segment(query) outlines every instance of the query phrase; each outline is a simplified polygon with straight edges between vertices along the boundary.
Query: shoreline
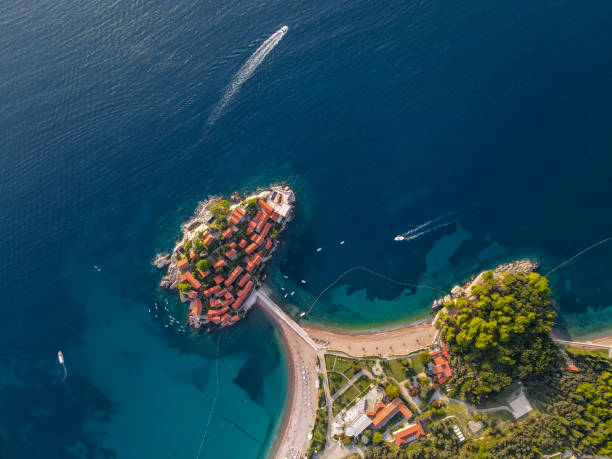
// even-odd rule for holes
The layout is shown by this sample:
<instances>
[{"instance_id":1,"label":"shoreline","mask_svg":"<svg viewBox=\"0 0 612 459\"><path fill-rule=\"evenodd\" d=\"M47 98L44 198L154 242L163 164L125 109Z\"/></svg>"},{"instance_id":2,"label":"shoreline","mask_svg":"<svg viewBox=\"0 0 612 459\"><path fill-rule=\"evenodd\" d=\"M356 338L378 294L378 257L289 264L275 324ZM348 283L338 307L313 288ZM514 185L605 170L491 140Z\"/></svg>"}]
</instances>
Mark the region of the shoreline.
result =
<instances>
[{"instance_id":1,"label":"shoreline","mask_svg":"<svg viewBox=\"0 0 612 459\"><path fill-rule=\"evenodd\" d=\"M287 365L287 381L288 385L284 403L283 411L280 420L277 422L276 429L277 434L265 455L268 458L276 457L281 446L282 440L286 435L289 427L289 422L295 401L296 394L295 373L295 362L291 350L288 338L284 332L274 319L269 312L262 308L265 314L272 323L280 336L282 344L282 352L285 357Z\"/></svg>"}]
</instances>

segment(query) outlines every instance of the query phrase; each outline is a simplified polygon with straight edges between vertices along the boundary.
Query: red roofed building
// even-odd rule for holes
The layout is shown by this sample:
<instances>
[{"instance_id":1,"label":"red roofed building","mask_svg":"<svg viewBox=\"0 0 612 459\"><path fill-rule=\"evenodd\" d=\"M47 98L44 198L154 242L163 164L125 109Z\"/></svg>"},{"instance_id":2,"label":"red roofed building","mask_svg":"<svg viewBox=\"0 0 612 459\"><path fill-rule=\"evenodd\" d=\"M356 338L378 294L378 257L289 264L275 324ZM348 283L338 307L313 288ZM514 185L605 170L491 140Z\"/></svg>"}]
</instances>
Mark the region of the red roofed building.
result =
<instances>
[{"instance_id":1,"label":"red roofed building","mask_svg":"<svg viewBox=\"0 0 612 459\"><path fill-rule=\"evenodd\" d=\"M220 289L219 285L216 285L204 291L204 295L207 297L211 296L214 293Z\"/></svg>"},{"instance_id":2,"label":"red roofed building","mask_svg":"<svg viewBox=\"0 0 612 459\"><path fill-rule=\"evenodd\" d=\"M251 243L245 250L246 253L250 255L251 254L258 248L257 244L253 243Z\"/></svg>"},{"instance_id":3,"label":"red roofed building","mask_svg":"<svg viewBox=\"0 0 612 459\"><path fill-rule=\"evenodd\" d=\"M204 246L208 248L212 243L214 241L214 237L210 234L206 234L206 235L203 240L203 242Z\"/></svg>"},{"instance_id":4,"label":"red roofed building","mask_svg":"<svg viewBox=\"0 0 612 459\"><path fill-rule=\"evenodd\" d=\"M233 261L234 260L237 258L237 252L234 248L231 249L225 253L226 257L231 260Z\"/></svg>"},{"instance_id":5,"label":"red roofed building","mask_svg":"<svg viewBox=\"0 0 612 459\"><path fill-rule=\"evenodd\" d=\"M234 231L232 227L230 225L222 234L222 238L226 239L230 237L233 233Z\"/></svg>"},{"instance_id":6,"label":"red roofed building","mask_svg":"<svg viewBox=\"0 0 612 459\"><path fill-rule=\"evenodd\" d=\"M273 212L270 217L270 219L271 219L277 223L281 223L283 218L279 213L275 212Z\"/></svg>"},{"instance_id":7,"label":"red roofed building","mask_svg":"<svg viewBox=\"0 0 612 459\"><path fill-rule=\"evenodd\" d=\"M189 256L189 259L193 261L194 260L198 257L197 256L194 252L191 252Z\"/></svg>"},{"instance_id":8,"label":"red roofed building","mask_svg":"<svg viewBox=\"0 0 612 459\"><path fill-rule=\"evenodd\" d=\"M450 365L448 361L449 357L450 357L444 340L442 340L442 349L439 349L429 354L432 356L433 360L428 366L431 372L438 377L438 383L443 384L449 380L452 376L452 371Z\"/></svg>"},{"instance_id":9,"label":"red roofed building","mask_svg":"<svg viewBox=\"0 0 612 459\"><path fill-rule=\"evenodd\" d=\"M225 260L223 259L221 259L214 263L213 268L216 270L222 269L226 264Z\"/></svg>"},{"instance_id":10,"label":"red roofed building","mask_svg":"<svg viewBox=\"0 0 612 459\"><path fill-rule=\"evenodd\" d=\"M239 243L238 245L239 247L244 249L247 246L248 242L244 239L242 239Z\"/></svg>"},{"instance_id":11,"label":"red roofed building","mask_svg":"<svg viewBox=\"0 0 612 459\"><path fill-rule=\"evenodd\" d=\"M247 212L244 209L240 207L236 207L231 214L229 218L229 220L230 224L235 225L236 225L241 222Z\"/></svg>"},{"instance_id":12,"label":"red roofed building","mask_svg":"<svg viewBox=\"0 0 612 459\"><path fill-rule=\"evenodd\" d=\"M270 230L272 226L270 222L266 223L261 232L261 236L264 237L266 237Z\"/></svg>"},{"instance_id":13,"label":"red roofed building","mask_svg":"<svg viewBox=\"0 0 612 459\"><path fill-rule=\"evenodd\" d=\"M219 274L220 275L215 276L214 279L213 279L216 284L220 284L224 281L224 277L223 276Z\"/></svg>"},{"instance_id":14,"label":"red roofed building","mask_svg":"<svg viewBox=\"0 0 612 459\"><path fill-rule=\"evenodd\" d=\"M247 273L245 273L239 280L237 285L240 287L242 287L247 283L251 276Z\"/></svg>"},{"instance_id":15,"label":"red roofed building","mask_svg":"<svg viewBox=\"0 0 612 459\"><path fill-rule=\"evenodd\" d=\"M200 269L198 268L197 270L203 279L207 277L206 276L211 272L209 271L208 270L204 272Z\"/></svg>"},{"instance_id":16,"label":"red roofed building","mask_svg":"<svg viewBox=\"0 0 612 459\"><path fill-rule=\"evenodd\" d=\"M257 224L256 223L254 220L250 220L252 221L249 221L246 231L247 234L251 234L254 230L255 229Z\"/></svg>"},{"instance_id":17,"label":"red roofed building","mask_svg":"<svg viewBox=\"0 0 612 459\"><path fill-rule=\"evenodd\" d=\"M234 314L231 319L234 323L240 320L239 316L235 315Z\"/></svg>"},{"instance_id":18,"label":"red roofed building","mask_svg":"<svg viewBox=\"0 0 612 459\"><path fill-rule=\"evenodd\" d=\"M270 250L272 246L272 241L270 239L266 239L265 248L266 250Z\"/></svg>"},{"instance_id":19,"label":"red roofed building","mask_svg":"<svg viewBox=\"0 0 612 459\"><path fill-rule=\"evenodd\" d=\"M184 271L188 269L189 267L189 262L185 257L184 259L178 260L177 265L180 271Z\"/></svg>"},{"instance_id":20,"label":"red roofed building","mask_svg":"<svg viewBox=\"0 0 612 459\"><path fill-rule=\"evenodd\" d=\"M421 424L417 423L406 427L397 431L392 434L397 445L397 446L401 447L426 435L424 430Z\"/></svg>"},{"instance_id":21,"label":"red roofed building","mask_svg":"<svg viewBox=\"0 0 612 459\"><path fill-rule=\"evenodd\" d=\"M226 286L230 286L243 271L244 270L241 266L237 266L232 272L229 277L225 280L225 284Z\"/></svg>"},{"instance_id":22,"label":"red roofed building","mask_svg":"<svg viewBox=\"0 0 612 459\"><path fill-rule=\"evenodd\" d=\"M377 428L384 426L396 413L401 412L403 416L407 419L412 418L413 414L406 406L400 398L396 398L382 409L377 409L376 413L372 419L372 424Z\"/></svg>"},{"instance_id":23,"label":"red roofed building","mask_svg":"<svg viewBox=\"0 0 612 459\"><path fill-rule=\"evenodd\" d=\"M191 309L192 313L196 315L200 315L202 311L202 304L200 299L198 298L197 298L192 302Z\"/></svg>"},{"instance_id":24,"label":"red roofed building","mask_svg":"<svg viewBox=\"0 0 612 459\"><path fill-rule=\"evenodd\" d=\"M266 213L271 214L272 214L274 210L271 206L261 199L258 202L258 204Z\"/></svg>"},{"instance_id":25,"label":"red roofed building","mask_svg":"<svg viewBox=\"0 0 612 459\"><path fill-rule=\"evenodd\" d=\"M566 366L566 371L574 373L580 373L581 370L574 364L573 364Z\"/></svg>"},{"instance_id":26,"label":"red roofed building","mask_svg":"<svg viewBox=\"0 0 612 459\"><path fill-rule=\"evenodd\" d=\"M230 248L234 248L236 247L236 243L235 242L231 242L230 244Z\"/></svg>"},{"instance_id":27,"label":"red roofed building","mask_svg":"<svg viewBox=\"0 0 612 459\"><path fill-rule=\"evenodd\" d=\"M185 282L185 281L192 285L192 287L196 289L196 290L200 289L201 285L199 281L193 277L193 276L190 271L187 271L182 274L180 278L181 282Z\"/></svg>"}]
</instances>

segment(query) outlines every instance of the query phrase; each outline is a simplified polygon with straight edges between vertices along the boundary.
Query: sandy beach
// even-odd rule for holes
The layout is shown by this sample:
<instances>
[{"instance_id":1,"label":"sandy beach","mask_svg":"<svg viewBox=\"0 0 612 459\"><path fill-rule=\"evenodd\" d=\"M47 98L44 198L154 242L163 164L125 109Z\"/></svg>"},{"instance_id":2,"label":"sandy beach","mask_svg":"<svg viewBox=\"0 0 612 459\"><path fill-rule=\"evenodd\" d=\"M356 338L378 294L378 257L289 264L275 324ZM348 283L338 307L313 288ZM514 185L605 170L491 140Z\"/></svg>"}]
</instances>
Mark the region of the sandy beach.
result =
<instances>
[{"instance_id":1,"label":"sandy beach","mask_svg":"<svg viewBox=\"0 0 612 459\"><path fill-rule=\"evenodd\" d=\"M258 304L271 320L277 328L282 337L289 362L290 381L286 407L284 411L279 434L276 439L272 449L274 457L279 459L304 457L310 445L308 435L312 432L318 402L316 384L318 377L316 370L317 366L316 350L275 314L258 302Z\"/></svg>"},{"instance_id":2,"label":"sandy beach","mask_svg":"<svg viewBox=\"0 0 612 459\"><path fill-rule=\"evenodd\" d=\"M359 333L343 332L335 330L328 330L312 326L303 326L304 330L312 337L314 341L325 346L331 351L339 351L356 357L375 356L392 356L409 354L425 347L431 343L437 331L431 323L421 323L384 331L378 331L371 333Z\"/></svg>"}]
</instances>

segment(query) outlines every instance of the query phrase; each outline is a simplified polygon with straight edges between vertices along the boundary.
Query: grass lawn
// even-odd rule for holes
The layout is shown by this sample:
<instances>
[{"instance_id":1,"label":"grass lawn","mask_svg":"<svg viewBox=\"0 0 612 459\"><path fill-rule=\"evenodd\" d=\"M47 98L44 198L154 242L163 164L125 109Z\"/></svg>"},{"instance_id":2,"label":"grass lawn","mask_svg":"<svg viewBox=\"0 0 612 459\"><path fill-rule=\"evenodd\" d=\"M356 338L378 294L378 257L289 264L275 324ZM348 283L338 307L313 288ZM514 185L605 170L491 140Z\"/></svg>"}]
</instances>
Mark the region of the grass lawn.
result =
<instances>
[{"instance_id":1,"label":"grass lawn","mask_svg":"<svg viewBox=\"0 0 612 459\"><path fill-rule=\"evenodd\" d=\"M336 393L348 380L344 375L333 372L328 372L328 379L330 390L330 396Z\"/></svg>"},{"instance_id":2,"label":"grass lawn","mask_svg":"<svg viewBox=\"0 0 612 459\"><path fill-rule=\"evenodd\" d=\"M425 372L425 368L418 355L411 358L411 365L417 374L422 373L420 372Z\"/></svg>"},{"instance_id":3,"label":"grass lawn","mask_svg":"<svg viewBox=\"0 0 612 459\"><path fill-rule=\"evenodd\" d=\"M399 359L394 359L383 362L383 367L389 376L393 377L399 384L404 380L408 379L406 370L402 364L401 364Z\"/></svg>"},{"instance_id":4,"label":"grass lawn","mask_svg":"<svg viewBox=\"0 0 612 459\"><path fill-rule=\"evenodd\" d=\"M467 423L471 418L469 412L465 406L456 403L450 402L446 404L445 403L444 408L445 416L452 415L456 416L462 423L464 428L467 428ZM504 412L508 414L510 413Z\"/></svg>"},{"instance_id":5,"label":"grass lawn","mask_svg":"<svg viewBox=\"0 0 612 459\"><path fill-rule=\"evenodd\" d=\"M316 414L315 424L312 432L313 436L312 440L311 447L320 451L324 448L326 443L327 429L328 420L327 415L327 409L319 409Z\"/></svg>"},{"instance_id":6,"label":"grass lawn","mask_svg":"<svg viewBox=\"0 0 612 459\"><path fill-rule=\"evenodd\" d=\"M504 410L499 410L501 411L498 411L487 413L490 417L499 421L503 423L507 422L511 422L511 423L515 422L513 415L508 412Z\"/></svg>"},{"instance_id":7,"label":"grass lawn","mask_svg":"<svg viewBox=\"0 0 612 459\"><path fill-rule=\"evenodd\" d=\"M357 373L363 367L368 367L368 361L364 360L360 360L347 358L333 355L329 354L326 354L325 358L327 370L333 370L337 372L342 373L349 379Z\"/></svg>"},{"instance_id":8,"label":"grass lawn","mask_svg":"<svg viewBox=\"0 0 612 459\"><path fill-rule=\"evenodd\" d=\"M597 356L608 357L608 349L593 348L584 346L576 346L572 345L564 348L569 352L580 355L590 355Z\"/></svg>"}]
</instances>

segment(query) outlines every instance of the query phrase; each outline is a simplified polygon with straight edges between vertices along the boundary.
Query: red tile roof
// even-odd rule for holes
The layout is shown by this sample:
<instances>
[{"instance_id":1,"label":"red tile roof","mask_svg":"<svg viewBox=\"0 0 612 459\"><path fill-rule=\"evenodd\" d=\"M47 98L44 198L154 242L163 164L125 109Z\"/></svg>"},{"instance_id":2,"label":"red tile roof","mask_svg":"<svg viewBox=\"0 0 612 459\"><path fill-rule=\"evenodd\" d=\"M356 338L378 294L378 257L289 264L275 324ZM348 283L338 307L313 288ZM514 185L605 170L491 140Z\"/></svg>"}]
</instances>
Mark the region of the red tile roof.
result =
<instances>
[{"instance_id":1,"label":"red tile roof","mask_svg":"<svg viewBox=\"0 0 612 459\"><path fill-rule=\"evenodd\" d=\"M248 242L244 239L242 239L239 243L238 245L239 247L244 249L247 246Z\"/></svg>"},{"instance_id":2,"label":"red tile roof","mask_svg":"<svg viewBox=\"0 0 612 459\"><path fill-rule=\"evenodd\" d=\"M214 293L220 289L219 285L216 285L204 291L204 295L207 297L211 296Z\"/></svg>"},{"instance_id":3,"label":"red tile roof","mask_svg":"<svg viewBox=\"0 0 612 459\"><path fill-rule=\"evenodd\" d=\"M231 249L225 253L226 257L232 260L233 260L236 258L237 254L236 250L232 248L233 249Z\"/></svg>"},{"instance_id":4,"label":"red tile roof","mask_svg":"<svg viewBox=\"0 0 612 459\"><path fill-rule=\"evenodd\" d=\"M189 256L190 261L191 260L195 260L197 256L194 252L191 252Z\"/></svg>"},{"instance_id":5,"label":"red tile roof","mask_svg":"<svg viewBox=\"0 0 612 459\"><path fill-rule=\"evenodd\" d=\"M267 239L265 245L265 249L268 250L272 247L272 241L269 239Z\"/></svg>"},{"instance_id":6,"label":"red tile roof","mask_svg":"<svg viewBox=\"0 0 612 459\"><path fill-rule=\"evenodd\" d=\"M177 268L178 266L179 270L184 271L189 268L189 261L186 259L188 258L184 258L180 260L178 260L177 264Z\"/></svg>"},{"instance_id":7,"label":"red tile roof","mask_svg":"<svg viewBox=\"0 0 612 459\"><path fill-rule=\"evenodd\" d=\"M237 284L239 287L243 287L250 278L251 276L247 273L245 273L240 279Z\"/></svg>"},{"instance_id":8,"label":"red tile roof","mask_svg":"<svg viewBox=\"0 0 612 459\"><path fill-rule=\"evenodd\" d=\"M400 447L417 439L425 436L425 432L421 424L417 423L400 430L393 433L394 439L398 447Z\"/></svg>"},{"instance_id":9,"label":"red tile roof","mask_svg":"<svg viewBox=\"0 0 612 459\"><path fill-rule=\"evenodd\" d=\"M226 239L227 238L231 236L233 232L233 228L230 226L222 233L222 238Z\"/></svg>"},{"instance_id":10,"label":"red tile roof","mask_svg":"<svg viewBox=\"0 0 612 459\"><path fill-rule=\"evenodd\" d=\"M215 276L214 279L213 279L216 284L220 284L224 281L224 277L223 276L219 274L220 275Z\"/></svg>"},{"instance_id":11,"label":"red tile roof","mask_svg":"<svg viewBox=\"0 0 612 459\"><path fill-rule=\"evenodd\" d=\"M258 204L266 213L270 214L274 211L273 207L272 207L264 201L260 199L258 202Z\"/></svg>"},{"instance_id":12,"label":"red tile roof","mask_svg":"<svg viewBox=\"0 0 612 459\"><path fill-rule=\"evenodd\" d=\"M180 278L181 282L187 281L188 283L192 285L192 287L196 289L196 290L200 289L201 285L199 281L193 277L193 276L190 271L187 271L182 274Z\"/></svg>"},{"instance_id":13,"label":"red tile roof","mask_svg":"<svg viewBox=\"0 0 612 459\"><path fill-rule=\"evenodd\" d=\"M578 373L581 371L575 364L571 364L566 367L566 371L574 373Z\"/></svg>"},{"instance_id":14,"label":"red tile roof","mask_svg":"<svg viewBox=\"0 0 612 459\"><path fill-rule=\"evenodd\" d=\"M187 296L192 299L195 299L197 296L197 292L193 290L191 290L187 292Z\"/></svg>"},{"instance_id":15,"label":"red tile roof","mask_svg":"<svg viewBox=\"0 0 612 459\"><path fill-rule=\"evenodd\" d=\"M440 384L443 384L451 378L452 372L450 366L448 362L443 356L439 355L433 358L434 368L433 366L433 371L436 376L438 376L438 380Z\"/></svg>"},{"instance_id":16,"label":"red tile roof","mask_svg":"<svg viewBox=\"0 0 612 459\"><path fill-rule=\"evenodd\" d=\"M385 407L385 403L381 401L379 401L373 406L372 410L368 410L366 411L366 415L369 417L374 417L378 411L384 408Z\"/></svg>"},{"instance_id":17,"label":"red tile roof","mask_svg":"<svg viewBox=\"0 0 612 459\"><path fill-rule=\"evenodd\" d=\"M225 280L225 284L226 286L230 286L242 272L244 269L240 266L238 266L234 268L229 277Z\"/></svg>"},{"instance_id":18,"label":"red tile roof","mask_svg":"<svg viewBox=\"0 0 612 459\"><path fill-rule=\"evenodd\" d=\"M266 237L270 230L272 226L270 222L266 223L261 232L261 236L264 237Z\"/></svg>"},{"instance_id":19,"label":"red tile roof","mask_svg":"<svg viewBox=\"0 0 612 459\"><path fill-rule=\"evenodd\" d=\"M214 269L218 269L224 267L226 263L224 259L221 259L214 263L213 267Z\"/></svg>"},{"instance_id":20,"label":"red tile roof","mask_svg":"<svg viewBox=\"0 0 612 459\"><path fill-rule=\"evenodd\" d=\"M242 219L246 213L244 209L240 207L236 207L233 211L229 218L229 222L233 225L237 225Z\"/></svg>"},{"instance_id":21,"label":"red tile roof","mask_svg":"<svg viewBox=\"0 0 612 459\"><path fill-rule=\"evenodd\" d=\"M231 322L236 322L240 320L239 316L235 315L233 316L232 316L231 320L233 321Z\"/></svg>"},{"instance_id":22,"label":"red tile roof","mask_svg":"<svg viewBox=\"0 0 612 459\"><path fill-rule=\"evenodd\" d=\"M251 243L245 250L246 253L250 255L251 254L257 249L257 245L255 243Z\"/></svg>"},{"instance_id":23,"label":"red tile roof","mask_svg":"<svg viewBox=\"0 0 612 459\"><path fill-rule=\"evenodd\" d=\"M197 270L202 277L203 278L204 278L211 272L207 270L208 271L202 272L202 270L198 268L197 269Z\"/></svg>"},{"instance_id":24,"label":"red tile roof","mask_svg":"<svg viewBox=\"0 0 612 459\"><path fill-rule=\"evenodd\" d=\"M406 406L401 399L395 398L394 400L383 408L378 410L374 417L372 419L372 424L377 428L378 428L386 424L397 412L401 412L406 419L410 419L413 414Z\"/></svg>"},{"instance_id":25,"label":"red tile roof","mask_svg":"<svg viewBox=\"0 0 612 459\"><path fill-rule=\"evenodd\" d=\"M231 242L230 245L231 248L235 248L236 247L236 243L235 242Z\"/></svg>"},{"instance_id":26,"label":"red tile roof","mask_svg":"<svg viewBox=\"0 0 612 459\"><path fill-rule=\"evenodd\" d=\"M205 247L209 247L212 243L214 241L214 237L212 235L208 234L204 237L203 243Z\"/></svg>"},{"instance_id":27,"label":"red tile roof","mask_svg":"<svg viewBox=\"0 0 612 459\"><path fill-rule=\"evenodd\" d=\"M200 315L202 311L202 304L200 299L198 298L196 298L192 303L192 313L198 315Z\"/></svg>"}]
</instances>

